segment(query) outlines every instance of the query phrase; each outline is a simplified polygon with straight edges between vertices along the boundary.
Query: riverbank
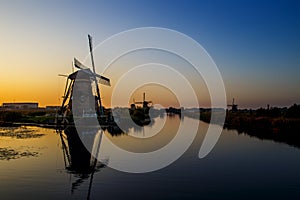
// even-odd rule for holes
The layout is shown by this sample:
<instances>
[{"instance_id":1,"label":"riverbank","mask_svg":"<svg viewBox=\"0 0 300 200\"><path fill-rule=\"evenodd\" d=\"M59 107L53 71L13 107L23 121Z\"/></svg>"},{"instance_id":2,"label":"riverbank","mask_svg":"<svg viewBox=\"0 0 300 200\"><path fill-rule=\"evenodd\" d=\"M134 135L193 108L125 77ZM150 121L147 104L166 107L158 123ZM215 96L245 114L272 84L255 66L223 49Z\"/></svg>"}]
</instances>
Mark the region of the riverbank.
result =
<instances>
[{"instance_id":1,"label":"riverbank","mask_svg":"<svg viewBox=\"0 0 300 200\"><path fill-rule=\"evenodd\" d=\"M262 139L267 139L292 145L300 148L300 134L298 133L300 129L300 105L295 105L288 108L277 108L277 107L266 109L261 108L256 110L251 110L245 109L234 112L230 111L225 111L221 109L213 109L215 116L214 121L211 121L211 117L212 109L197 109L193 112L185 110L184 111L182 116L194 118L209 123L219 123L226 113L225 121L223 127L226 129L233 129L237 130L239 134L245 134ZM27 110L0 110L0 126L4 127L15 126L22 126L22 125L43 127L52 128L56 128L55 119L56 111L43 111L35 110L31 111ZM156 112L156 116L162 112ZM127 111L127 108L122 110Z\"/></svg>"},{"instance_id":2,"label":"riverbank","mask_svg":"<svg viewBox=\"0 0 300 200\"><path fill-rule=\"evenodd\" d=\"M50 111L30 110L1 110L0 113L0 127L9 126L15 126L26 125L30 126L49 127L55 127L55 117L56 111L50 110Z\"/></svg>"},{"instance_id":3,"label":"riverbank","mask_svg":"<svg viewBox=\"0 0 300 200\"><path fill-rule=\"evenodd\" d=\"M300 105L295 104L288 108L281 108L275 107L267 109L261 108L255 110L247 109L235 111L235 112L227 110L225 120L223 127L226 129L233 129L237 130L239 134L245 134L256 137L262 139L269 139L277 142L281 142L289 144L300 148ZM199 119L202 121L209 123L211 122L211 117L212 109L200 109L200 115L191 113L185 112L185 116ZM217 110L215 112L216 118L224 116L225 112L221 112ZM220 120L216 120L217 123Z\"/></svg>"}]
</instances>

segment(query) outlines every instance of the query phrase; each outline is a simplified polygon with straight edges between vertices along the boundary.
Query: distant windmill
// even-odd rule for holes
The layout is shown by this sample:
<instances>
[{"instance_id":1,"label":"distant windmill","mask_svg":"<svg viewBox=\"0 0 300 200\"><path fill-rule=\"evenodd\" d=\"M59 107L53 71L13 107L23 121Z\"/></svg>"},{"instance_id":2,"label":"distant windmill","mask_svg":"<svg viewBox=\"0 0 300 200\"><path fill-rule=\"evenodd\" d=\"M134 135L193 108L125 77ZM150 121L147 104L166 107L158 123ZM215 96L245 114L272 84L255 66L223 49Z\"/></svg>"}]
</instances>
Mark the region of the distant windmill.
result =
<instances>
[{"instance_id":1,"label":"distant windmill","mask_svg":"<svg viewBox=\"0 0 300 200\"><path fill-rule=\"evenodd\" d=\"M133 98L134 104L141 104L144 106L142 107L146 107L149 105L147 104L152 104L152 101L146 101L146 99L145 95L146 95L144 91L143 96L143 101L141 102L136 102Z\"/></svg>"},{"instance_id":2,"label":"distant windmill","mask_svg":"<svg viewBox=\"0 0 300 200\"><path fill-rule=\"evenodd\" d=\"M226 106L231 107L231 111L235 112L238 111L238 105L234 103L234 97L231 105L228 105Z\"/></svg>"}]
</instances>

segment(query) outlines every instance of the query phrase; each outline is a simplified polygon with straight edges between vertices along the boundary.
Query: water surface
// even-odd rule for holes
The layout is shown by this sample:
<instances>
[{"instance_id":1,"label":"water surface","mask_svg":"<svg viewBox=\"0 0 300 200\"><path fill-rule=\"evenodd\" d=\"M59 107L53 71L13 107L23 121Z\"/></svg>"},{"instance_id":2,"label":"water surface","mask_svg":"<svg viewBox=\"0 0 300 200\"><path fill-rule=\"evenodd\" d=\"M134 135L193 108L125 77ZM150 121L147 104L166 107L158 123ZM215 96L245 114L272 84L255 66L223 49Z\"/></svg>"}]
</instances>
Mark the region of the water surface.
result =
<instances>
[{"instance_id":1,"label":"water surface","mask_svg":"<svg viewBox=\"0 0 300 200\"><path fill-rule=\"evenodd\" d=\"M262 140L230 130L224 130L218 142L210 154L202 159L198 158L199 149L208 126L206 123L200 122L198 133L193 143L186 153L175 162L165 168L154 172L141 174L132 174L117 171L108 167L99 167L95 173L78 173L69 169L63 153L61 138L54 130L50 129L31 127L23 127L12 130L1 128L0 133L0 189L1 199L20 199L25 197L29 199L88 199L134 199L138 198L145 199L239 199L269 198L276 199L291 198L295 199L300 198L300 149L268 140ZM114 143L127 150L137 152L147 152L160 148L172 140L180 123L194 123L193 119L185 118L181 120L177 117L165 117L155 118L156 125L160 124L164 127L157 136L152 134L151 129L158 126L150 126L138 129L129 129L127 134L116 135L112 136L108 132L104 132ZM188 128L185 134L189 134Z\"/></svg>"}]
</instances>

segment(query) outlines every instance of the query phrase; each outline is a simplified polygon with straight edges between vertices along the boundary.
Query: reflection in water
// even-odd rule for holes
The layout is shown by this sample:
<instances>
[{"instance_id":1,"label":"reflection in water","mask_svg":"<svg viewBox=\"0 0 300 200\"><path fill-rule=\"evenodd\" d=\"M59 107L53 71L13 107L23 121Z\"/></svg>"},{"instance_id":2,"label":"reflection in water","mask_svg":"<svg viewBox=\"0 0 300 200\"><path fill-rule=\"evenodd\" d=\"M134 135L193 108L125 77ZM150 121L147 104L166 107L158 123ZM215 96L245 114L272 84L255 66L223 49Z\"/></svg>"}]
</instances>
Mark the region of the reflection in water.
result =
<instances>
[{"instance_id":1,"label":"reflection in water","mask_svg":"<svg viewBox=\"0 0 300 200\"><path fill-rule=\"evenodd\" d=\"M133 126L125 119L121 119L119 123L122 127L122 130L117 126L108 126L100 128L96 128L95 126L81 126L77 129L73 126L68 126L63 130L57 130L59 134L61 142L65 167L69 173L74 175L76 179L72 184L71 192L74 193L74 191L78 189L85 181L89 179L89 185L87 197L89 200L94 174L98 172L108 164L108 159L99 161L97 158L99 153L103 131L107 131L112 137L117 136L126 135L130 132L140 132L144 130L144 126ZM151 120L151 123L147 126L152 127L155 121L156 120Z\"/></svg>"},{"instance_id":2,"label":"reflection in water","mask_svg":"<svg viewBox=\"0 0 300 200\"><path fill-rule=\"evenodd\" d=\"M69 173L74 174L77 179L72 184L71 192L73 193L84 181L90 178L88 193L87 197L89 200L93 179L94 173L105 167L105 164L98 161L97 159L100 148L100 144L102 136L102 130L95 128L81 128L81 132L77 132L76 128L69 126L64 131L60 130L58 131L60 136L64 158L65 167Z\"/></svg>"},{"instance_id":3,"label":"reflection in water","mask_svg":"<svg viewBox=\"0 0 300 200\"><path fill-rule=\"evenodd\" d=\"M108 132L111 136L120 136L126 134L126 135L131 132L142 132L144 131L144 127L149 127L151 128L155 123L155 118L151 119L147 125L141 125L134 122L131 118L127 118L123 113L118 113L117 119L118 118L117 122L115 125L107 126L102 126L102 128L103 130ZM156 116L155 114L154 116ZM120 111L120 108L119 109Z\"/></svg>"},{"instance_id":4,"label":"reflection in water","mask_svg":"<svg viewBox=\"0 0 300 200\"><path fill-rule=\"evenodd\" d=\"M63 150L60 134L56 134L52 129L30 127L26 129L32 129L37 133L45 134L42 138L19 139L8 137L0 137L0 147L22 152L28 151L40 153L35 157L21 157L21 159L5 160L0 160L0 189L1 199L19 199L23 197L30 199L75 199L126 199L260 199L264 198L271 199L300 199L300 175L299 171L300 165L300 149L265 140L259 140L253 137L224 129L219 141L211 153L203 159L198 159L198 152L209 125L200 121L198 133L193 143L184 155L168 167L151 173L139 174L130 174L116 171L108 167L102 168L103 163L102 158L107 158L104 153L105 143L101 143L100 155L102 164L98 162L93 169L93 162L84 162L87 167L78 167L77 162L69 163L74 159L65 132L61 133L64 141ZM147 137L147 129L153 130L158 125L165 125L159 134L151 137L137 138L132 136L142 134L134 132L133 127L128 133L115 137L107 132L103 133L115 144L133 152L148 152L158 149L167 144L174 137L180 121L179 117L170 117L166 115L159 115L155 120L155 126L150 127L145 126L145 133ZM188 135L190 123L196 123L195 119L185 117L183 122L186 129ZM68 151L63 157L63 151Z\"/></svg>"}]
</instances>

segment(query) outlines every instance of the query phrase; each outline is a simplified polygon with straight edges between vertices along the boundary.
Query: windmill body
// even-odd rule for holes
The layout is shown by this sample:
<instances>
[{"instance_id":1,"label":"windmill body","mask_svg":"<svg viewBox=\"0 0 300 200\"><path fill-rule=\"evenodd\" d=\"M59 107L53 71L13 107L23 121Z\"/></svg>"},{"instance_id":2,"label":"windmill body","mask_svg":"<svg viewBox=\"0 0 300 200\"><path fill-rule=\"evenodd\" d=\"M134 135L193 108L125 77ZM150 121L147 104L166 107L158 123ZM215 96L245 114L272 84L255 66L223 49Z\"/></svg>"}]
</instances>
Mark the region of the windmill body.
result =
<instances>
[{"instance_id":1,"label":"windmill body","mask_svg":"<svg viewBox=\"0 0 300 200\"><path fill-rule=\"evenodd\" d=\"M238 105L234 103L234 97L232 103L232 104L226 106L231 107L231 111L234 112L238 111Z\"/></svg>"}]
</instances>

